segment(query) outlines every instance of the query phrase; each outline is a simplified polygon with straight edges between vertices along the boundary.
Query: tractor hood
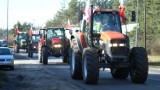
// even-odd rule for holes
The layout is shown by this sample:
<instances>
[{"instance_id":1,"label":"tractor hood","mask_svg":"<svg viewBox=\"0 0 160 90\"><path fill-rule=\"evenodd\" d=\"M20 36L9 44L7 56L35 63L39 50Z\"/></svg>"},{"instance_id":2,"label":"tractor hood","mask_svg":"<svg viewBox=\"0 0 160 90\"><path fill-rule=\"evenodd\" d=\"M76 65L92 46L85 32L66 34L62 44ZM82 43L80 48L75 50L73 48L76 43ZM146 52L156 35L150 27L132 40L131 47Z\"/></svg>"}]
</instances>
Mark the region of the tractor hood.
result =
<instances>
[{"instance_id":1,"label":"tractor hood","mask_svg":"<svg viewBox=\"0 0 160 90\"><path fill-rule=\"evenodd\" d=\"M122 33L111 31L104 31L106 32L102 32L100 36L100 39L104 41L105 42L107 42L114 39L125 39L125 37Z\"/></svg>"},{"instance_id":2,"label":"tractor hood","mask_svg":"<svg viewBox=\"0 0 160 90\"><path fill-rule=\"evenodd\" d=\"M61 42L61 38L52 38L52 43L55 44L60 44Z\"/></svg>"}]
</instances>

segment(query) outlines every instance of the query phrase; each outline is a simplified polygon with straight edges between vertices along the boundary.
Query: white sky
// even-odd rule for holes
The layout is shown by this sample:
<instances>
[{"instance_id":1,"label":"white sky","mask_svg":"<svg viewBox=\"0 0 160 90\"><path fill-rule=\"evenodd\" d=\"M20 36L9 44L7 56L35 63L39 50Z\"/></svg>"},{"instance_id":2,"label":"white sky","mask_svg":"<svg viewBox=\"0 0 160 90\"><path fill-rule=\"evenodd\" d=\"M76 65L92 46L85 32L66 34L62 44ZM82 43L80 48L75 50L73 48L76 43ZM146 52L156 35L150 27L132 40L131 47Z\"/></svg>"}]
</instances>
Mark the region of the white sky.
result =
<instances>
[{"instance_id":1,"label":"white sky","mask_svg":"<svg viewBox=\"0 0 160 90\"><path fill-rule=\"evenodd\" d=\"M53 19L53 18L56 13L62 6L62 0L9 0L9 21L8 26L9 24L9 29L14 27L12 26L15 25L19 20L21 23L25 22L30 23L30 22L34 24L36 26L43 26L46 22L48 20ZM0 0L0 28L5 29L7 28L7 0Z\"/></svg>"}]
</instances>

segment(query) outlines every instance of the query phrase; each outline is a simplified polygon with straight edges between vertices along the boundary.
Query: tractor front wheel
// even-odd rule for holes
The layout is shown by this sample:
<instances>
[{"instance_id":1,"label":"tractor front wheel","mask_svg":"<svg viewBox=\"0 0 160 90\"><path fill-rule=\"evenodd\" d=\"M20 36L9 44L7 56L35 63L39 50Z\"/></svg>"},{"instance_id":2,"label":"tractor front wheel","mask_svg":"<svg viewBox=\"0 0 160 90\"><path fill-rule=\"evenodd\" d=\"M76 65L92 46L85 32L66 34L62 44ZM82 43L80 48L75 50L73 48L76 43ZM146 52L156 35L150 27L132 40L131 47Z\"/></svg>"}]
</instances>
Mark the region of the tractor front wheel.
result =
<instances>
[{"instance_id":1,"label":"tractor front wheel","mask_svg":"<svg viewBox=\"0 0 160 90\"><path fill-rule=\"evenodd\" d=\"M148 74L148 61L147 54L146 50L142 47L136 47L132 48L130 55L130 59L133 66L132 67L130 73L131 79L133 83L144 83L146 81Z\"/></svg>"},{"instance_id":2,"label":"tractor front wheel","mask_svg":"<svg viewBox=\"0 0 160 90\"><path fill-rule=\"evenodd\" d=\"M90 84L97 84L99 76L99 66L98 65L99 63L98 58L99 60L98 53L96 50L87 48L85 50L84 48L82 59L82 67L83 79L85 83Z\"/></svg>"}]
</instances>

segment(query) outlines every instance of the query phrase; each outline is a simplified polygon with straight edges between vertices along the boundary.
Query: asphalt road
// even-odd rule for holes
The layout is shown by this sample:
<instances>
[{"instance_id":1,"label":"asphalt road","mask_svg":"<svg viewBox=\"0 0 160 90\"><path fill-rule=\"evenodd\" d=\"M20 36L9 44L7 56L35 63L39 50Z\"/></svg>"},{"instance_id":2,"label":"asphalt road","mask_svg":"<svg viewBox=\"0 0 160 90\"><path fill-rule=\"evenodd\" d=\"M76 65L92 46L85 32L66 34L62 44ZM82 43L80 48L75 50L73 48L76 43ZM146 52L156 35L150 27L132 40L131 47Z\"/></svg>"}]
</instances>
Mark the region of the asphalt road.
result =
<instances>
[{"instance_id":1,"label":"asphalt road","mask_svg":"<svg viewBox=\"0 0 160 90\"><path fill-rule=\"evenodd\" d=\"M59 58L53 57L49 57L49 60L48 65L43 65L38 63L38 57L35 53L33 58L28 58L26 53L18 53L20 54L15 54L16 68L20 68L22 67L18 67L18 63L22 63L26 61L28 62L28 61L32 64L38 65L42 68L43 68L49 72L47 73L55 74L64 78L69 83L74 85L78 87L81 87L82 90L160 90L160 70L156 69L149 69L149 73L148 78L145 84L135 84L131 82L130 77L124 80L121 80L113 79L110 73L110 70L108 69L104 70L106 71L100 70L100 74L99 81L97 85L87 85L82 81L84 80L75 80L71 79L69 68L69 65L67 64L62 63L62 61L61 57ZM64 85L64 87L68 87L66 86Z\"/></svg>"}]
</instances>

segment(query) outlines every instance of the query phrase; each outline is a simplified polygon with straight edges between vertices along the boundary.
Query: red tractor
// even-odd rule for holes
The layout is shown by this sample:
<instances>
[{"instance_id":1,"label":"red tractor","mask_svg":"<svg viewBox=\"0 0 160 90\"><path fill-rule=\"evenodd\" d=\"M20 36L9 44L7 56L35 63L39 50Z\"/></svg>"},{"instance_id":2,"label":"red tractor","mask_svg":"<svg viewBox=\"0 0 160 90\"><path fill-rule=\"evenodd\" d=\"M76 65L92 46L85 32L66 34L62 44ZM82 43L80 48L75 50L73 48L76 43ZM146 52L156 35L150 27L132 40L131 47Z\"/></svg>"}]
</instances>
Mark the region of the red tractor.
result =
<instances>
[{"instance_id":1,"label":"red tractor","mask_svg":"<svg viewBox=\"0 0 160 90\"><path fill-rule=\"evenodd\" d=\"M121 23L120 15L119 14L119 10L105 9L93 9L93 6L91 6L91 15L89 20L85 18L83 18L81 26L82 27L80 31L71 37L71 49L69 54L70 65L70 69L71 77L74 79L83 79L85 83L90 84L95 84L98 82L99 74L99 69L102 68L110 68L112 77L116 79L126 79L130 74L131 80L134 83L143 83L147 80L148 72L148 61L147 54L146 50L142 47L136 47L130 48L129 41L129 37L126 35L122 34Z\"/></svg>"},{"instance_id":2,"label":"red tractor","mask_svg":"<svg viewBox=\"0 0 160 90\"><path fill-rule=\"evenodd\" d=\"M51 28L41 29L43 33L41 39L40 38L39 55L39 59L40 63L47 64L48 64L48 57L51 56L59 57L62 56L63 62L66 63L68 62L69 52L70 42L69 44L69 39L67 39L65 33L65 29L63 28L58 28L55 27Z\"/></svg>"}]
</instances>

